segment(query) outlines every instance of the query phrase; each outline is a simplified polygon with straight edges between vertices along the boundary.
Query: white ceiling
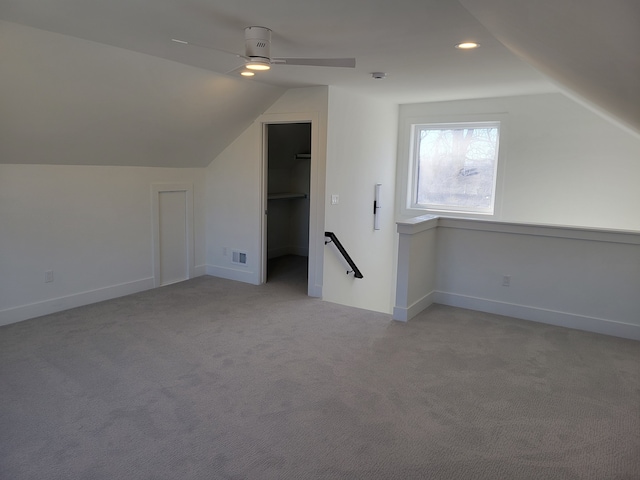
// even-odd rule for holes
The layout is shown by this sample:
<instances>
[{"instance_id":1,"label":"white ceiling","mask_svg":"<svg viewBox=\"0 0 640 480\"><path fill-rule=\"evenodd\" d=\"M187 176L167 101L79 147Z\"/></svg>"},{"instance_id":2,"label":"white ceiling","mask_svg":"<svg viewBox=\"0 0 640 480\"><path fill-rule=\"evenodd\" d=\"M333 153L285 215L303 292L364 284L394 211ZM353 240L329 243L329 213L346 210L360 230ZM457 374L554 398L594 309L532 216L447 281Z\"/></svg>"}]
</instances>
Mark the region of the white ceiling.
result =
<instances>
[{"instance_id":1,"label":"white ceiling","mask_svg":"<svg viewBox=\"0 0 640 480\"><path fill-rule=\"evenodd\" d=\"M0 119L0 162L121 164L181 166L205 166L288 86L336 85L399 104L539 93L562 90L638 133L640 129L640 0L321 0L0 0L0 57L5 72L0 73L0 101L6 105ZM273 29L272 55L284 57L356 57L356 69L275 65L272 70L250 80L223 76L243 62L233 55L205 48L171 42L175 38L242 54L244 47L243 28L254 24ZM469 40L479 42L482 47L471 52L454 49L456 43ZM88 139L73 157L68 150L80 137ZM385 80L372 80L370 72L387 72ZM51 121L64 110L64 124ZM31 141L35 130L40 133L40 143ZM96 153L96 141L109 146ZM158 152L166 152L161 162Z\"/></svg>"},{"instance_id":2,"label":"white ceiling","mask_svg":"<svg viewBox=\"0 0 640 480\"><path fill-rule=\"evenodd\" d=\"M144 53L225 74L242 64L242 60L228 54L195 46L185 46L171 42L172 37L239 53L244 53L244 27L251 25L265 26L273 30L272 55L284 57L356 57L356 69L291 66L277 66L254 81L265 82L281 86L339 85L387 98L400 103L544 92L555 90L545 77L508 50L456 0L326 0L320 1L276 0L1 0L0 19ZM453 45L464 40L475 40L483 47L473 52L456 50ZM373 80L368 74L375 71L387 72L388 78L382 81Z\"/></svg>"}]
</instances>

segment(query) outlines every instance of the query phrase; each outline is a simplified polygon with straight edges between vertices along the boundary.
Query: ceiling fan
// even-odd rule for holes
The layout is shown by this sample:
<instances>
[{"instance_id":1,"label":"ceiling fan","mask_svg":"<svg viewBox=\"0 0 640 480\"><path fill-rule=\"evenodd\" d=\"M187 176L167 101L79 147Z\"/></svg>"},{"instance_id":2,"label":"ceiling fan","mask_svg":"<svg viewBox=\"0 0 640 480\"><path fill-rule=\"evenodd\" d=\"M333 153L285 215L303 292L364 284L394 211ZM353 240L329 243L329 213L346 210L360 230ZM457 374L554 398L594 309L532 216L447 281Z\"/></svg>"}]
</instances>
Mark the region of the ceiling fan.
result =
<instances>
[{"instance_id":1,"label":"ceiling fan","mask_svg":"<svg viewBox=\"0 0 640 480\"><path fill-rule=\"evenodd\" d=\"M229 73L240 72L241 75L247 76L251 76L257 71L265 71L270 69L272 65L294 65L313 66L354 68L356 63L355 58L312 58L272 57L270 52L271 42L271 29L259 26L250 26L245 28L245 54L240 54L177 39L171 39L175 42L188 45L193 45L216 50L232 54L245 60L245 64Z\"/></svg>"}]
</instances>

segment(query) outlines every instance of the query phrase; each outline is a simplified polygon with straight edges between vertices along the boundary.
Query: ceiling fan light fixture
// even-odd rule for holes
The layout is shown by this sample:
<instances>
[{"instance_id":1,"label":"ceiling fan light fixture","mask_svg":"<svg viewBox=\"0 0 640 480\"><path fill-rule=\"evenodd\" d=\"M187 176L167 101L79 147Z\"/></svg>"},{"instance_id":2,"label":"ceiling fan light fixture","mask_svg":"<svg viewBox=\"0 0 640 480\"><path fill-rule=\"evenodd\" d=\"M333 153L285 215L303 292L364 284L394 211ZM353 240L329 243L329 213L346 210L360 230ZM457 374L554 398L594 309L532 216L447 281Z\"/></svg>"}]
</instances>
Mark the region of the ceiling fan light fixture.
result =
<instances>
[{"instance_id":1,"label":"ceiling fan light fixture","mask_svg":"<svg viewBox=\"0 0 640 480\"><path fill-rule=\"evenodd\" d=\"M252 60L248 62L245 64L246 68L250 70L261 71L265 71L270 69L271 68L269 63L264 61L258 61Z\"/></svg>"},{"instance_id":2,"label":"ceiling fan light fixture","mask_svg":"<svg viewBox=\"0 0 640 480\"><path fill-rule=\"evenodd\" d=\"M255 73L249 70L245 70L241 72L240 75L247 77L251 77L255 75Z\"/></svg>"},{"instance_id":3,"label":"ceiling fan light fixture","mask_svg":"<svg viewBox=\"0 0 640 480\"><path fill-rule=\"evenodd\" d=\"M475 42L463 42L458 44L454 46L458 49L468 50L477 48L481 45Z\"/></svg>"}]
</instances>

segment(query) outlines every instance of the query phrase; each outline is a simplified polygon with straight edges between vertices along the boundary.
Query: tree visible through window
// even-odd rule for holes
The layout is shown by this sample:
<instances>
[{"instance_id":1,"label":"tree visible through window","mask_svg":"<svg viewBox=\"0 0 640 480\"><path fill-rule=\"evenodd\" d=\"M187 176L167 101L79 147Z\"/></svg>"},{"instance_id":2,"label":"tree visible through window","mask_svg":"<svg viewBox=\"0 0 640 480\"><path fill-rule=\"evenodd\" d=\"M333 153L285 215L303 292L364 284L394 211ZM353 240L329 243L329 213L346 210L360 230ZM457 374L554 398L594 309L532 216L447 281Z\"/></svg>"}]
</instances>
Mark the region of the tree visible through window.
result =
<instances>
[{"instance_id":1,"label":"tree visible through window","mask_svg":"<svg viewBox=\"0 0 640 480\"><path fill-rule=\"evenodd\" d=\"M414 136L415 142L414 147L415 187L414 206L420 208L478 213L493 213L498 153L499 133L499 122L479 123L440 126L436 125L415 125Z\"/></svg>"}]
</instances>

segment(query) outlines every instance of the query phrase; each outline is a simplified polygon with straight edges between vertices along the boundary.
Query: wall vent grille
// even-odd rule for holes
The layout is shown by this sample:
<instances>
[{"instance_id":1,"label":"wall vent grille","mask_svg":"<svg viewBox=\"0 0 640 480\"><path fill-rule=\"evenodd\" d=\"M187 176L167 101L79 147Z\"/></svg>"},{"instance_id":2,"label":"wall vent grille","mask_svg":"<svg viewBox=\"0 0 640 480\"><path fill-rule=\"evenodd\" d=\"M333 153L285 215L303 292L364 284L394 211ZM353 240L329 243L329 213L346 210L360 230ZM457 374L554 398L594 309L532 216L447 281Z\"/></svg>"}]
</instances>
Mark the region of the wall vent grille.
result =
<instances>
[{"instance_id":1,"label":"wall vent grille","mask_svg":"<svg viewBox=\"0 0 640 480\"><path fill-rule=\"evenodd\" d=\"M232 250L232 263L242 265L246 265L247 263L247 253L245 252L238 251L234 250L233 252Z\"/></svg>"}]
</instances>

